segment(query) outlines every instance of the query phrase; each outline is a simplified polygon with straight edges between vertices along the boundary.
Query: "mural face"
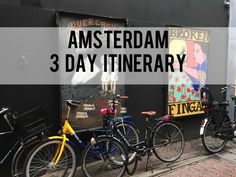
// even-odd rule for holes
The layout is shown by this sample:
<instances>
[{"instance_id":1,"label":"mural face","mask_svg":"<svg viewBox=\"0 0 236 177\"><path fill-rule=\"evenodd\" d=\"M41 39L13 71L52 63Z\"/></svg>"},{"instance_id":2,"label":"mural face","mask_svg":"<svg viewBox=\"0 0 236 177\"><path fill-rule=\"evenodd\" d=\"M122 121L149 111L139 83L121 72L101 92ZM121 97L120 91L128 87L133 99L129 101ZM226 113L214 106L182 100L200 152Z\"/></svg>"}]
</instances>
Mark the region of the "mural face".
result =
<instances>
[{"instance_id":1,"label":"mural face","mask_svg":"<svg viewBox=\"0 0 236 177\"><path fill-rule=\"evenodd\" d=\"M100 55L96 58L102 62L96 62L93 72L82 72L65 73L61 73L61 78L63 79L70 80L71 85L62 85L61 88L62 114L62 122L67 113L67 107L65 103L66 99L81 100L81 105L76 109L71 111L71 116L70 120L73 126L79 128L89 128L94 127L101 126L102 122L101 119L100 108L104 107L109 105L110 99L114 94L118 94L125 95L125 90L124 86L116 85L119 76L117 71L111 72L108 65L107 72L103 72L103 57L104 56ZM84 27L99 27L105 30L106 28L111 27L122 27L126 26L126 20L122 19L115 19L109 18L84 15L73 14L67 13L59 13L58 15L59 27L68 27L74 30L83 30ZM60 38L60 52L63 53L63 49L67 47L68 36L65 36L65 34L59 32ZM94 80L101 80L101 85L86 85L86 82ZM78 48L73 52L80 54L86 53L87 48ZM119 106L117 116L124 110L127 109ZM85 60L85 67L90 67L89 62L87 57ZM88 71L91 69L86 69Z\"/></svg>"},{"instance_id":2,"label":"mural face","mask_svg":"<svg viewBox=\"0 0 236 177\"><path fill-rule=\"evenodd\" d=\"M208 57L208 43L209 41L208 32L199 30L199 31L188 29L170 28L169 47L169 53L174 55L178 53L187 55L187 60L186 60L183 68L184 72L179 72L169 73L168 82L168 113L177 116L181 116L197 114L203 113L203 109L200 100L200 89L207 84ZM175 64L175 69L178 69L178 63Z\"/></svg>"}]
</instances>

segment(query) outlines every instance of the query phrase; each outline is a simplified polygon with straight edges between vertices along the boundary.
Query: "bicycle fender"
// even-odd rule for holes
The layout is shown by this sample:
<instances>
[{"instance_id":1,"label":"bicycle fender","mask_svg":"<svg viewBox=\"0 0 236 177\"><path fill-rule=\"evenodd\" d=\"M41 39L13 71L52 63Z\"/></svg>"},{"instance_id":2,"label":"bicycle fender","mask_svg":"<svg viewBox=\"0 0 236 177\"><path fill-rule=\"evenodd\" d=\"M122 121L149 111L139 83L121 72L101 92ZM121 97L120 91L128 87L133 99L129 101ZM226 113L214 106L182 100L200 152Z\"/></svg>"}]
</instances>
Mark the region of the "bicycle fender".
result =
<instances>
[{"instance_id":1,"label":"bicycle fender","mask_svg":"<svg viewBox=\"0 0 236 177\"><path fill-rule=\"evenodd\" d=\"M200 135L203 135L205 126L208 120L208 118L206 118L202 120L200 130Z\"/></svg>"},{"instance_id":2,"label":"bicycle fender","mask_svg":"<svg viewBox=\"0 0 236 177\"><path fill-rule=\"evenodd\" d=\"M125 120L123 122L131 125L131 127L132 125L134 129L135 127L135 129L139 135L140 133L140 132L136 125L133 123L129 121ZM118 122L116 123L117 125L122 122Z\"/></svg>"},{"instance_id":3,"label":"bicycle fender","mask_svg":"<svg viewBox=\"0 0 236 177\"><path fill-rule=\"evenodd\" d=\"M25 140L22 146L24 148L26 148L34 144L41 142L45 140L44 138L40 139L36 136L34 137L33 137L29 139L26 141Z\"/></svg>"},{"instance_id":4,"label":"bicycle fender","mask_svg":"<svg viewBox=\"0 0 236 177\"><path fill-rule=\"evenodd\" d=\"M61 136L52 136L47 138L50 140L63 140L63 137ZM67 139L66 137L66 141L69 141L68 137Z\"/></svg>"},{"instance_id":5,"label":"bicycle fender","mask_svg":"<svg viewBox=\"0 0 236 177\"><path fill-rule=\"evenodd\" d=\"M182 133L183 131L183 129L181 125L179 125L181 124L173 120L167 121L160 120L160 122L159 120L153 129L153 134L154 132L158 127L159 126L162 124L169 123L171 123L177 126L181 131Z\"/></svg>"}]
</instances>

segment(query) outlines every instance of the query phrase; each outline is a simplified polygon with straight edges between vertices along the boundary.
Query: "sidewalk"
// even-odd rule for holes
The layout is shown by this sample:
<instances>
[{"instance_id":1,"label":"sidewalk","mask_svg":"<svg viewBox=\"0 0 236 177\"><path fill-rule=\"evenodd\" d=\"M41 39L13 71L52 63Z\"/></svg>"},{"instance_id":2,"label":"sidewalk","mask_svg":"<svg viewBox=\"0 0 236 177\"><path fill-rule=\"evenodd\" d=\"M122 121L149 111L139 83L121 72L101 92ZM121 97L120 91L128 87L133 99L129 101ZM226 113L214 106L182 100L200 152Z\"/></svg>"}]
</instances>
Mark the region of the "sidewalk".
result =
<instances>
[{"instance_id":1,"label":"sidewalk","mask_svg":"<svg viewBox=\"0 0 236 177\"><path fill-rule=\"evenodd\" d=\"M228 143L225 149L221 153L209 155L205 150L202 144L201 139L186 142L185 146L185 150L183 154L179 160L171 164L167 164L157 160L153 155L151 159L153 164L153 174L150 169L150 164L149 167L149 171L145 172L146 162L146 157L139 164L138 169L133 176L136 177L149 177L153 176L170 177L225 177L236 177L236 143L232 141Z\"/></svg>"}]
</instances>

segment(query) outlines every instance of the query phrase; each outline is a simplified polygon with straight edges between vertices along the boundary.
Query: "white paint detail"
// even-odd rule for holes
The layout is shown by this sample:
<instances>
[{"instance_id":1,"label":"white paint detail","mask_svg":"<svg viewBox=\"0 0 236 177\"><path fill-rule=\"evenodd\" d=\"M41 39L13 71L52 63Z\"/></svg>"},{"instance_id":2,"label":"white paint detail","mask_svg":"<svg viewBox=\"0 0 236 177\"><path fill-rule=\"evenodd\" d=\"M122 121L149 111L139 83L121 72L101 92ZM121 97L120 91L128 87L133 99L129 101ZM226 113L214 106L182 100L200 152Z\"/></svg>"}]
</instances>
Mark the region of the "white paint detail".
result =
<instances>
[{"instance_id":1,"label":"white paint detail","mask_svg":"<svg viewBox=\"0 0 236 177\"><path fill-rule=\"evenodd\" d=\"M205 121L203 122L205 123L201 124L200 131L200 135L203 135L205 126L208 120L206 117L204 120L201 121Z\"/></svg>"}]
</instances>

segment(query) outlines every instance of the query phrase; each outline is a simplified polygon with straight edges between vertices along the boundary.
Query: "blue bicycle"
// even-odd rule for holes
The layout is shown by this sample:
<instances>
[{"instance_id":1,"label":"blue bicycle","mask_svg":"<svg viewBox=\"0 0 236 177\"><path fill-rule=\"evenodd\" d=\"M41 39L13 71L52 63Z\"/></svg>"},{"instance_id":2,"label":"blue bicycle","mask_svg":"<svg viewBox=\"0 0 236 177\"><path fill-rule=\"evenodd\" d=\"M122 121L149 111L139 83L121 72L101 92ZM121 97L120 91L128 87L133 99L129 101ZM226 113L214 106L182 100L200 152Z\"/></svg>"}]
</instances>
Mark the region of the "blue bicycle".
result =
<instances>
[{"instance_id":1,"label":"blue bicycle","mask_svg":"<svg viewBox=\"0 0 236 177\"><path fill-rule=\"evenodd\" d=\"M79 134L74 131L69 122L70 110L79 106L80 102L79 101L67 100L68 112L63 127L59 136L53 136L49 137L42 143L34 148L29 154L26 160L24 167L25 171L24 172L26 177L39 176L50 176L73 177L76 171L77 165L77 153L76 149L79 145L81 147L85 147L87 143L83 141L79 136ZM130 144L137 144L139 141L139 133L137 129L131 122L129 117L124 117L114 118L116 114L116 105L120 103L117 100L128 97L118 95L112 99L112 105L101 109L100 112L103 117L113 117L112 121L115 122L117 132L121 132ZM112 131L114 123L107 121L101 129L93 130L86 130L91 132L97 137L110 134L114 131ZM102 158L94 151L90 151L93 158L97 159ZM129 160L131 161L136 157L136 152L130 152ZM72 142L72 136L76 139L78 146L75 146ZM117 153L117 147L112 147L112 153L115 154ZM115 132L112 136L116 136ZM105 146L101 148L108 148ZM115 168L111 168L112 171ZM80 171L80 168L77 170Z\"/></svg>"}]
</instances>

